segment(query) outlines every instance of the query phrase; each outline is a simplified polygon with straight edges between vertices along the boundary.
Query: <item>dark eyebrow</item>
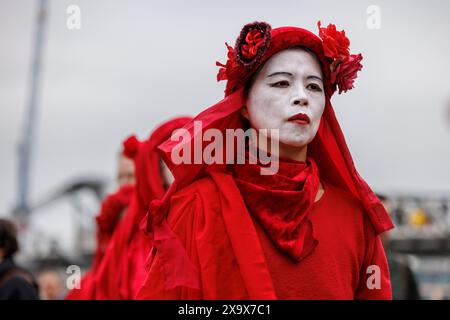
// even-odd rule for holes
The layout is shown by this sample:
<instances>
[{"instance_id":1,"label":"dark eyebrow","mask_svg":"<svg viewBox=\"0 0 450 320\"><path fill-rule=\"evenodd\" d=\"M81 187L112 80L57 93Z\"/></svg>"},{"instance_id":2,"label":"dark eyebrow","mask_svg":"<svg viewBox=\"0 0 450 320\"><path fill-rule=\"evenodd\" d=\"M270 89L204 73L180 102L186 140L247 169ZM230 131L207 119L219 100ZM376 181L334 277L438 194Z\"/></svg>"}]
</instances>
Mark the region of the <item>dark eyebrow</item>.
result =
<instances>
[{"instance_id":1,"label":"dark eyebrow","mask_svg":"<svg viewBox=\"0 0 450 320\"><path fill-rule=\"evenodd\" d=\"M275 72L267 76L267 78L272 77L278 75L282 75L293 76L293 74L288 72ZM311 75L306 78L308 79L315 79L321 81L323 84L323 81L321 77L313 75Z\"/></svg>"},{"instance_id":2,"label":"dark eyebrow","mask_svg":"<svg viewBox=\"0 0 450 320\"><path fill-rule=\"evenodd\" d=\"M288 72L275 72L267 76L267 78L278 75L283 75L292 76L294 75Z\"/></svg>"},{"instance_id":3,"label":"dark eyebrow","mask_svg":"<svg viewBox=\"0 0 450 320\"><path fill-rule=\"evenodd\" d=\"M317 76L311 75L306 78L308 79L316 79L322 82L323 84L323 82L322 78L321 78Z\"/></svg>"}]
</instances>

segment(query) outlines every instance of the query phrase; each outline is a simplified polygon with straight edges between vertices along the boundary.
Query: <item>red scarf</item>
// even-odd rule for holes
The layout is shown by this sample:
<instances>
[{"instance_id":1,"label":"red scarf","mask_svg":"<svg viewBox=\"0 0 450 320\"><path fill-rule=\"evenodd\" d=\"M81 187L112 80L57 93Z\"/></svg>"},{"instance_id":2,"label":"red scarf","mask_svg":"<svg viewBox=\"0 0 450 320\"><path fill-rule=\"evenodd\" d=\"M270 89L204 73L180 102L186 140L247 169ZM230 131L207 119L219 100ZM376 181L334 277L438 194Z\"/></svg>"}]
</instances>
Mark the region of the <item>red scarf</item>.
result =
<instances>
[{"instance_id":1,"label":"red scarf","mask_svg":"<svg viewBox=\"0 0 450 320\"><path fill-rule=\"evenodd\" d=\"M314 236L313 227L308 217L318 191L320 182L318 169L313 159L308 157L307 161L303 162L283 159L279 161L279 171L273 175L260 175L261 165L248 163L242 164L237 164L232 167L236 181L249 211L252 215L258 221L277 247L298 261L310 254L318 243Z\"/></svg>"},{"instance_id":2,"label":"red scarf","mask_svg":"<svg viewBox=\"0 0 450 320\"><path fill-rule=\"evenodd\" d=\"M121 187L115 192L107 196L102 203L100 214L96 217L97 227L97 248L93 260L93 270L97 269L105 253L108 244L124 212L130 203L135 190L134 185L128 184Z\"/></svg>"}]
</instances>

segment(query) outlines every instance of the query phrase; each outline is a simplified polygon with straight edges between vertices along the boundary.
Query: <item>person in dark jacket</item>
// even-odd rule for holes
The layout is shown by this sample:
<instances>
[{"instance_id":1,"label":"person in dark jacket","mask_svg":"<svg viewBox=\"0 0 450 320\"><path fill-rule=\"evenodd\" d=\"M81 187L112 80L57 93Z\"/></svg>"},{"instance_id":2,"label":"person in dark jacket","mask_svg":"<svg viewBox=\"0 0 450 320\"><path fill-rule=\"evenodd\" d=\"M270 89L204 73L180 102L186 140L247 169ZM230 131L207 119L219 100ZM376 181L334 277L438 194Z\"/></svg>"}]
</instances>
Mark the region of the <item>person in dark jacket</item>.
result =
<instances>
[{"instance_id":1,"label":"person in dark jacket","mask_svg":"<svg viewBox=\"0 0 450 320\"><path fill-rule=\"evenodd\" d=\"M24 269L19 267L14 263L13 256L18 250L17 231L14 225L11 221L4 219L0 219L0 300L38 300L39 298L37 284L32 275Z\"/></svg>"}]
</instances>

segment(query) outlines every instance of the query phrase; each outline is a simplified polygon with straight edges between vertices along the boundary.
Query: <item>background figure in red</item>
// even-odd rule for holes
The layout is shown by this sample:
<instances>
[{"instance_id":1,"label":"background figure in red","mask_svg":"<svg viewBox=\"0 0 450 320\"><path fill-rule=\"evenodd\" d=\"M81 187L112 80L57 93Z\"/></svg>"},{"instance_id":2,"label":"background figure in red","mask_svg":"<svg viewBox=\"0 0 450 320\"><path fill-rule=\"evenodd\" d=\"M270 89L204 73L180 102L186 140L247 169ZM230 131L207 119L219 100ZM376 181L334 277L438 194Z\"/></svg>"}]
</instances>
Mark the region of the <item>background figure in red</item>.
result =
<instances>
[{"instance_id":1,"label":"background figure in red","mask_svg":"<svg viewBox=\"0 0 450 320\"><path fill-rule=\"evenodd\" d=\"M65 299L94 299L95 288L94 277L104 256L111 238L119 222L122 218L131 201L135 189L134 185L135 181L135 170L133 161L127 156L121 152L118 163L117 180L119 189L105 198L102 202L100 212L96 218L97 232L97 247L93 257L92 268L81 278L80 288L71 290L67 295Z\"/></svg>"},{"instance_id":2,"label":"background figure in red","mask_svg":"<svg viewBox=\"0 0 450 320\"><path fill-rule=\"evenodd\" d=\"M156 150L157 145L170 138L173 131L184 126L192 118L183 117L172 119L162 124L153 131L147 140L140 142L132 135L125 143L125 154L134 160L136 176L136 193L124 217L120 222L116 229L108 247L108 251L103 259L95 277L96 289L95 299L133 299L142 283L146 274L144 266L152 245L151 238L145 233L140 230L139 225L147 212L151 201L155 199L161 199L172 182L170 171L166 168Z\"/></svg>"},{"instance_id":3,"label":"background figure in red","mask_svg":"<svg viewBox=\"0 0 450 320\"><path fill-rule=\"evenodd\" d=\"M112 194L108 195L106 199L103 201L100 213L96 218L97 226L97 248L94 256L93 265L93 269L96 270L100 264L106 251L109 242L120 220L121 220L126 209L130 203L134 190L134 185L130 184L127 184L120 187L119 190Z\"/></svg>"},{"instance_id":4,"label":"background figure in red","mask_svg":"<svg viewBox=\"0 0 450 320\"><path fill-rule=\"evenodd\" d=\"M335 91L345 92L351 89L361 65L362 54L350 54L348 37L333 25L323 28L318 22L319 36L298 27L284 27L273 29L267 23L253 22L242 29L234 48L228 45L228 60L225 64L217 63L221 68L216 79L227 81L224 99L201 113L184 127L183 140L168 140L158 148L175 177L174 183L161 201L154 201L149 212L148 226L152 236L154 247L148 275L137 297L141 299L392 299L388 267L379 234L393 227L388 214L379 200L358 173L331 105L331 98ZM244 151L226 140L221 148L215 148L215 155L226 154L218 162L203 158L201 163L191 160L203 151L211 149L210 140L205 135L225 136L232 129L253 129L259 137L248 142ZM223 161L229 151L235 151L238 159L245 159L245 163ZM175 156L181 149L183 154L181 164ZM269 166L265 161L265 155L270 157Z\"/></svg>"}]
</instances>

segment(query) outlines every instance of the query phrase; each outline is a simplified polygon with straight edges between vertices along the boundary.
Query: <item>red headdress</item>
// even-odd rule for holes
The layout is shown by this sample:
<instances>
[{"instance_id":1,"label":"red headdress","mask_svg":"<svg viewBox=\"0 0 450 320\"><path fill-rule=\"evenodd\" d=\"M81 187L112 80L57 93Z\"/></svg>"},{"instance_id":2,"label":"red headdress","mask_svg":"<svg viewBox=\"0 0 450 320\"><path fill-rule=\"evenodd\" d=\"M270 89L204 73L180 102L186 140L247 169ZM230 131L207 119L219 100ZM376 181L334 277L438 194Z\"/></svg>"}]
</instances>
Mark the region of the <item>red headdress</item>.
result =
<instances>
[{"instance_id":1,"label":"red headdress","mask_svg":"<svg viewBox=\"0 0 450 320\"><path fill-rule=\"evenodd\" d=\"M361 201L377 234L391 229L393 225L386 210L365 181L361 178L356 169L331 104L330 99L335 91L344 92L352 88L357 72L363 68L360 62L362 58L361 54L351 55L349 49L350 42L343 31L337 31L335 26L331 24L326 28L322 28L319 21L319 37L307 30L295 27L284 27L273 29L265 22L254 22L244 26L233 48L227 44L228 52L227 64L215 63L221 67L217 76L218 81L227 80L225 98L202 112L184 127L190 134L191 139L183 141L192 146L197 136L203 133L194 131L194 121L201 121L203 131L214 127L224 133L226 129L244 128L245 122L239 110L245 105L244 87L246 83L262 64L275 54L287 48L300 46L310 50L317 56L323 70L326 101L325 108L316 137L308 146L308 153L316 162L322 179L352 194ZM180 146L178 141L167 140L157 148L174 175L175 181L170 190L161 201L152 202L147 223L147 229L154 232L155 246L167 263L165 278L169 287L180 285L192 285L193 270L185 267L188 263L182 249L181 245L177 245L175 237L165 222L169 200L174 192L215 170L225 170L225 165L187 164L174 165L171 160L171 154L174 148ZM180 277L178 266L184 266L184 275Z\"/></svg>"},{"instance_id":2,"label":"red headdress","mask_svg":"<svg viewBox=\"0 0 450 320\"><path fill-rule=\"evenodd\" d=\"M126 229L128 239L136 230L137 225L143 217L153 199L161 199L164 195L166 191L165 186L165 182L161 174L160 155L156 151L158 146L165 141L169 139L174 130L181 128L193 118L187 117L178 117L166 121L158 126L145 141L139 141L133 134L123 142L123 154L134 161L136 176L136 192L138 208L135 213L131 225L132 227Z\"/></svg>"}]
</instances>

